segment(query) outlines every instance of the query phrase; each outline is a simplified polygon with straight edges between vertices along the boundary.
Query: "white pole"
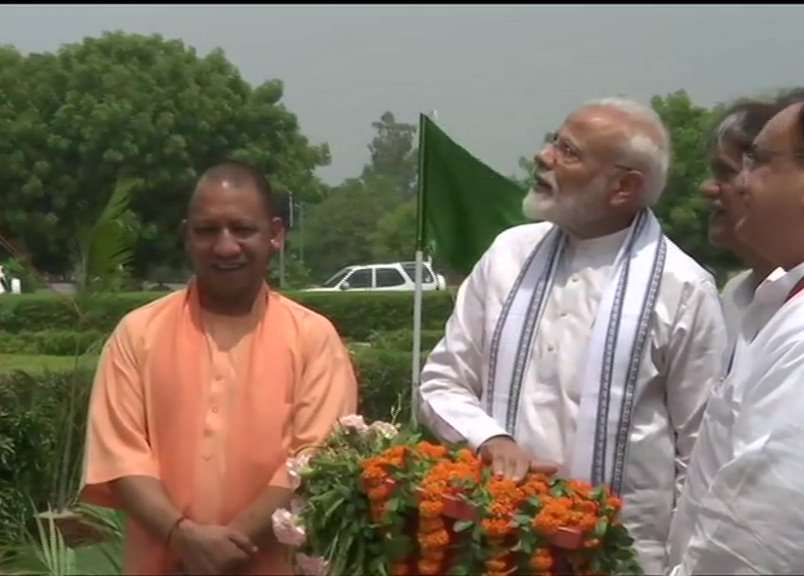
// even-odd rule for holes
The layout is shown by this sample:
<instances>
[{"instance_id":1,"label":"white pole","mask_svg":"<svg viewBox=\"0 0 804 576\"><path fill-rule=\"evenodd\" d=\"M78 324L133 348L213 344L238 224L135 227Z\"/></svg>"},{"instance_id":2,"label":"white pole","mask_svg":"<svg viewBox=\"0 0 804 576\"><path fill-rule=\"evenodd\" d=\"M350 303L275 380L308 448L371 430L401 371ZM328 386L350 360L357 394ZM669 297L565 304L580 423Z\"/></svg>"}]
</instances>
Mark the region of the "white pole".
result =
<instances>
[{"instance_id":1,"label":"white pole","mask_svg":"<svg viewBox=\"0 0 804 576\"><path fill-rule=\"evenodd\" d=\"M423 258L423 250L416 250L415 277L414 308L413 337L412 364L412 386L411 409L411 419L415 427L417 421L418 395L418 390L420 382L421 357L421 320L422 298Z\"/></svg>"},{"instance_id":2,"label":"white pole","mask_svg":"<svg viewBox=\"0 0 804 576\"><path fill-rule=\"evenodd\" d=\"M423 265L424 257L423 250L417 249L415 256L415 279L413 332L411 405L411 421L414 427L417 425L417 417L421 364L421 331L422 299ZM421 172L422 163L420 161L419 185L421 190L422 183L421 180L425 176ZM434 109L431 114L434 120L437 118L437 113ZM420 133L420 149L424 141Z\"/></svg>"}]
</instances>

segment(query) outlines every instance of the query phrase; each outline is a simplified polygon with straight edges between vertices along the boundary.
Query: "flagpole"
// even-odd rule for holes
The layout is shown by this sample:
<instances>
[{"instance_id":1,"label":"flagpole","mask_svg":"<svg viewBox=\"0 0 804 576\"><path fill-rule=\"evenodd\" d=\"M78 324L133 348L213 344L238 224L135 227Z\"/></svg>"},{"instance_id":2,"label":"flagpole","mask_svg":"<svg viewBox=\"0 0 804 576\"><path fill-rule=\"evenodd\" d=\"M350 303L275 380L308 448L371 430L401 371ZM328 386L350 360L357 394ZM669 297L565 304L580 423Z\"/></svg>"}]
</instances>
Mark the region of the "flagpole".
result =
<instances>
[{"instance_id":1,"label":"flagpole","mask_svg":"<svg viewBox=\"0 0 804 576\"><path fill-rule=\"evenodd\" d=\"M420 113L419 122L418 170L417 203L417 228L416 235L414 309L413 326L413 337L411 387L411 423L415 428L417 424L418 396L418 390L420 382L421 358L421 339L422 289L424 250L424 232L425 228L424 215L424 205L426 160L425 147L426 140L425 135L425 116ZM436 113L433 109L432 113L434 117Z\"/></svg>"}]
</instances>

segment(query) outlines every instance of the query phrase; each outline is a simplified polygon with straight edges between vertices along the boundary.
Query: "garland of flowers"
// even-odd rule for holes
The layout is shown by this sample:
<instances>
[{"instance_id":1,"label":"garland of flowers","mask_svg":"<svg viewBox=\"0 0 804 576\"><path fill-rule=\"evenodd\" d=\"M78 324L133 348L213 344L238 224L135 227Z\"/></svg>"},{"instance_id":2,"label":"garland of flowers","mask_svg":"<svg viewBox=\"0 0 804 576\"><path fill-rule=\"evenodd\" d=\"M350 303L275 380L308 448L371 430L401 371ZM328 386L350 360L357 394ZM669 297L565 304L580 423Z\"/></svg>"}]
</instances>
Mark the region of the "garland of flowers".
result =
<instances>
[{"instance_id":1,"label":"garland of flowers","mask_svg":"<svg viewBox=\"0 0 804 576\"><path fill-rule=\"evenodd\" d=\"M273 520L278 539L296 547L297 566L305 574L325 575L385 573L393 576L480 573L490 576L533 574L548 576L569 571L575 574L641 573L630 538L618 518L623 503L603 486L595 488L586 483L529 472L521 483L493 476L490 469L472 451L420 441L416 433L399 433L393 425L376 422L368 427L360 417L349 417L310 461L292 462L288 471L296 478L305 504L296 504L294 512L277 511ZM350 488L350 473L354 475L354 489Z\"/></svg>"}]
</instances>

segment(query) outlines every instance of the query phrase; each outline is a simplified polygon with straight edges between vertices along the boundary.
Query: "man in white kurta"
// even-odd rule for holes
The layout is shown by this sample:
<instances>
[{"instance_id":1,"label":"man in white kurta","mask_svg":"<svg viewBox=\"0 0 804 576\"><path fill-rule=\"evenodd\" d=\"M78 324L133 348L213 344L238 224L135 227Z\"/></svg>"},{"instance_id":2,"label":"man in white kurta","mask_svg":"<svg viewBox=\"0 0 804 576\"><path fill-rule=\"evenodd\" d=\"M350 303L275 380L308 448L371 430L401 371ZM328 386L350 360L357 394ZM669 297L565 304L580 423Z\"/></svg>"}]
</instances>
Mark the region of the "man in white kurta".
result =
<instances>
[{"instance_id":1,"label":"man in white kurta","mask_svg":"<svg viewBox=\"0 0 804 576\"><path fill-rule=\"evenodd\" d=\"M553 143L536 158L541 168L537 187L524 202L528 215L534 202L541 205L540 215L559 221L560 227L547 222L518 226L501 233L460 288L453 313L447 323L445 337L432 352L422 372L420 395L422 420L444 441L465 441L492 461L514 459L513 443L534 460L557 463L560 474L609 484L624 497L623 520L635 539L642 567L649 574L659 574L666 568L666 545L670 521L710 387L722 374L726 332L713 278L664 236L644 203L655 201L665 181L668 140L658 118L632 103L608 100L582 108L568 118ZM618 266L641 218L655 227L655 242L645 241L649 285L627 295L617 322L645 313L634 340L645 345L631 357L632 348L626 348L627 381L614 378L605 387L595 357L601 321L605 337L608 318L597 318L619 277ZM522 371L521 387L498 395L508 384L495 375L506 374L501 315L512 316L514 294L539 250L558 230L565 231L565 246L556 264ZM637 137L655 142L654 164L628 146ZM636 198L630 218L616 199L622 188L633 185ZM605 420L611 411L617 434L595 433L595 421ZM584 400L597 394L596 410L588 411ZM646 178L622 181L638 169ZM507 443L508 452L499 457L497 445ZM577 175L584 165L589 169L586 181ZM601 227L603 221L620 224ZM642 250L631 255L641 259Z\"/></svg>"},{"instance_id":2,"label":"man in white kurta","mask_svg":"<svg viewBox=\"0 0 804 576\"><path fill-rule=\"evenodd\" d=\"M804 440L804 393L804 295L801 291L804 274L804 215L801 208L804 195L804 140L802 136L804 100L779 112L758 135L742 169L745 211L736 226L737 235L770 261L781 266L760 284L740 326L733 368L727 381L715 388L704 415L699 442L694 451L687 480L671 530L670 564L675 574L800 574L804 569L804 458L800 455Z\"/></svg>"},{"instance_id":3,"label":"man in white kurta","mask_svg":"<svg viewBox=\"0 0 804 576\"><path fill-rule=\"evenodd\" d=\"M743 99L727 109L714 129L709 148L709 164L711 177L702 183L700 191L710 202L708 235L710 244L733 253L749 268L731 277L720 292L729 340L726 363L731 364L738 329L743 315L752 301L756 287L775 268L736 236L734 228L739 212L737 202L736 183L742 164L742 155L749 150L754 139L768 120L780 110L776 103Z\"/></svg>"}]
</instances>

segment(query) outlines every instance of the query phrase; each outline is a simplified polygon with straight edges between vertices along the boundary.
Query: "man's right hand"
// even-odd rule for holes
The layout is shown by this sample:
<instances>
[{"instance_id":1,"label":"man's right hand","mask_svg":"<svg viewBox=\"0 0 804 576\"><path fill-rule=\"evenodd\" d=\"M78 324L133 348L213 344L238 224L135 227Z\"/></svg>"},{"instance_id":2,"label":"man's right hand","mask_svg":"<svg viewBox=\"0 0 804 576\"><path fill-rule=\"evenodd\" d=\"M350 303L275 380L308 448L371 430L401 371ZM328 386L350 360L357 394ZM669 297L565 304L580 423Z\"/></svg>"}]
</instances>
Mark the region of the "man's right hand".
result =
<instances>
[{"instance_id":1,"label":"man's right hand","mask_svg":"<svg viewBox=\"0 0 804 576\"><path fill-rule=\"evenodd\" d=\"M522 480L528 471L554 474L557 470L557 466L543 462L539 462L524 450L509 436L495 436L483 443L479 448L479 452L484 462L491 464L494 473L518 482Z\"/></svg>"},{"instance_id":2,"label":"man's right hand","mask_svg":"<svg viewBox=\"0 0 804 576\"><path fill-rule=\"evenodd\" d=\"M196 524L190 520L185 520L180 524L171 540L171 546L179 555L184 569L189 574L231 574L253 557L258 550L256 546L244 535L238 531L225 526Z\"/></svg>"}]
</instances>

